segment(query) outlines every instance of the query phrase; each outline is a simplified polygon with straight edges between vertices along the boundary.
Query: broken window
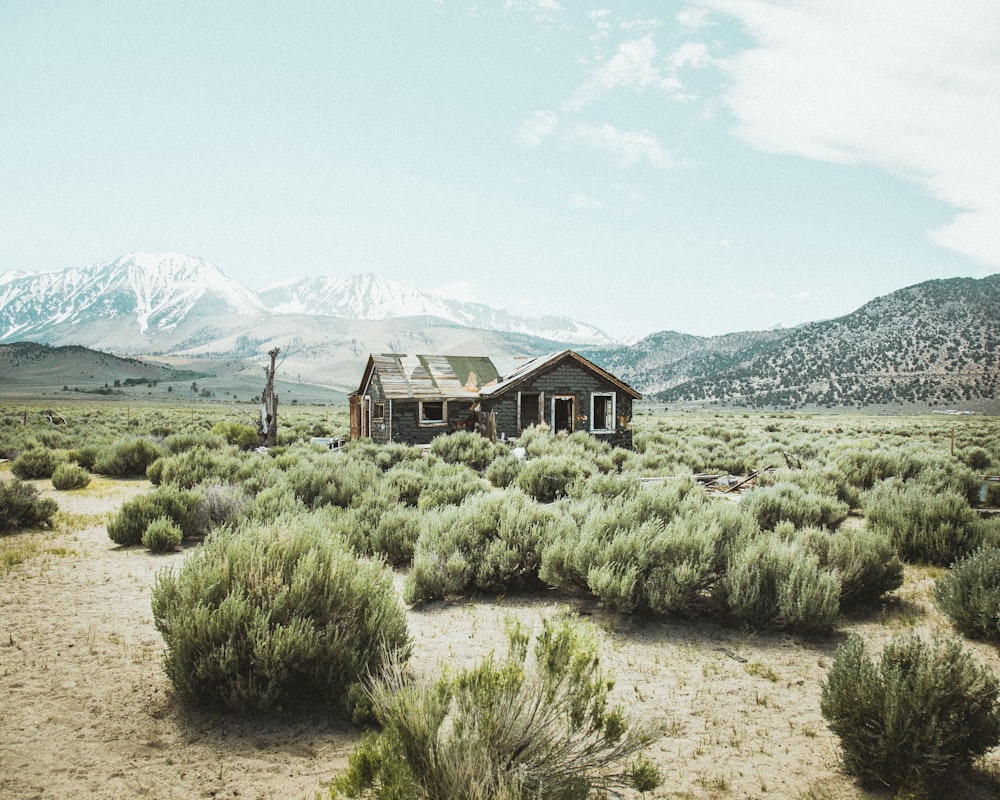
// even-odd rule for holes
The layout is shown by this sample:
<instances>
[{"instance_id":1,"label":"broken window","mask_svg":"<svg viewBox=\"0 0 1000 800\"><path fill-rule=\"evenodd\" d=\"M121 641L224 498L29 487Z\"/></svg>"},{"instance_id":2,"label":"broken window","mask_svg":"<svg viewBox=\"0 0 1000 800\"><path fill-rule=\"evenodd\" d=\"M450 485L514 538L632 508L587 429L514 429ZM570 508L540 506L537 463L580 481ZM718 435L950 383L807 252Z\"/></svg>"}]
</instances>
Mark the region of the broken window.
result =
<instances>
[{"instance_id":1,"label":"broken window","mask_svg":"<svg viewBox=\"0 0 1000 800\"><path fill-rule=\"evenodd\" d=\"M571 433L575 430L576 416L576 409L575 396L557 396L552 399L553 406L552 413L553 431L557 433L562 431L566 431Z\"/></svg>"},{"instance_id":2,"label":"broken window","mask_svg":"<svg viewBox=\"0 0 1000 800\"><path fill-rule=\"evenodd\" d=\"M373 420L380 421L384 419L384 403L380 402L373 403L372 416Z\"/></svg>"},{"instance_id":3,"label":"broken window","mask_svg":"<svg viewBox=\"0 0 1000 800\"><path fill-rule=\"evenodd\" d=\"M445 409L445 402L441 401L424 401L420 403L420 425L440 425L446 422Z\"/></svg>"},{"instance_id":4,"label":"broken window","mask_svg":"<svg viewBox=\"0 0 1000 800\"><path fill-rule=\"evenodd\" d=\"M615 395L612 393L602 393L592 395L591 430L595 432L609 432L614 430L615 412Z\"/></svg>"},{"instance_id":5,"label":"broken window","mask_svg":"<svg viewBox=\"0 0 1000 800\"><path fill-rule=\"evenodd\" d=\"M531 426L541 423L541 398L539 393L519 393L519 399L518 420L519 430L523 430Z\"/></svg>"}]
</instances>

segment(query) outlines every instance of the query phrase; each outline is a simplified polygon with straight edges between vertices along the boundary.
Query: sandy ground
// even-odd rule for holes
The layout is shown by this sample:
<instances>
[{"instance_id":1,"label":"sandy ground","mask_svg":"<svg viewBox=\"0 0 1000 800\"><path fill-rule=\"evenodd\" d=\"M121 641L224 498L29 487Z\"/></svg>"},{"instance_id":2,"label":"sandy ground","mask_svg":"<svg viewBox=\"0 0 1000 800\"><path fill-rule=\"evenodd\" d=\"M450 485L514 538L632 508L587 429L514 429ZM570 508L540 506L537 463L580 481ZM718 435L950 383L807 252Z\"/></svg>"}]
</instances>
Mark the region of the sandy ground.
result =
<instances>
[{"instance_id":1,"label":"sandy ground","mask_svg":"<svg viewBox=\"0 0 1000 800\"><path fill-rule=\"evenodd\" d=\"M149 483L97 480L84 492L53 492L47 482L37 482L61 504L60 523L55 532L30 532L3 539L0 546L36 545L37 554L0 575L0 798L312 798L325 793L324 784L344 765L359 733L343 721L324 715L245 719L187 709L177 700L162 669L163 644L151 621L150 594L156 572L185 558L183 552L159 557L139 548L121 549L108 540L105 526L110 514L126 499L149 489ZM558 594L437 604L408 612L416 669L433 670L440 662L468 663L503 644L503 619L511 613L530 623L568 607L589 617L603 633L605 663L618 677L616 692L637 717L658 722L665 734L649 751L665 780L653 796L677 798L795 798L801 800L887 798L888 794L863 790L838 770L838 748L819 711L820 688L835 648L849 630L862 634L875 652L893 635L914 626L932 630L947 627L927 600L934 574L911 570L899 596L865 621L849 623L835 636L817 642L780 635L759 636L713 624L615 616L591 601ZM1000 797L1000 751L984 759L973 786L963 786L952 797ZM1000 656L996 647L970 644L979 659L1000 674Z\"/></svg>"}]
</instances>

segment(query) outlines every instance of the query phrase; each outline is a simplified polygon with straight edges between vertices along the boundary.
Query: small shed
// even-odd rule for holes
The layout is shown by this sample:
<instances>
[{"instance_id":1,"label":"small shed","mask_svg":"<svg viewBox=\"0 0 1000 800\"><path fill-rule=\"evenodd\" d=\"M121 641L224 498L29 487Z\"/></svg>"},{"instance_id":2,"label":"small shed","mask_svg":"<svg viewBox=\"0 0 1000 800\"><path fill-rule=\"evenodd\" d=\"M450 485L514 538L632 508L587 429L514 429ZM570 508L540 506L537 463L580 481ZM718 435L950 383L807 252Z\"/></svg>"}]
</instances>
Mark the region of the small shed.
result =
<instances>
[{"instance_id":1,"label":"small shed","mask_svg":"<svg viewBox=\"0 0 1000 800\"><path fill-rule=\"evenodd\" d=\"M528 359L510 359L476 356L382 354L369 357L358 391L351 395L351 436L383 443L427 444L437 435L460 429L476 430L494 440L515 438L531 425L546 425L556 432L586 431L615 446L631 448L632 402L642 396L623 382L570 349Z\"/></svg>"}]
</instances>

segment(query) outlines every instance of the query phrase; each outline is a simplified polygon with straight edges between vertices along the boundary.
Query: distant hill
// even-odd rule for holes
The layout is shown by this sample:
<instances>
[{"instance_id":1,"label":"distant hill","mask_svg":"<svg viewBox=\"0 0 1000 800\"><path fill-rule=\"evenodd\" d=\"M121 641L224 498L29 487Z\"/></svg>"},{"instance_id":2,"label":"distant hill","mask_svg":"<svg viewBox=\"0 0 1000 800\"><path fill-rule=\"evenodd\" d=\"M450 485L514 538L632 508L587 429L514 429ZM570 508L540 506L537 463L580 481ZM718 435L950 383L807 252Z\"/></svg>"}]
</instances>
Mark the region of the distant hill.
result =
<instances>
[{"instance_id":1,"label":"distant hill","mask_svg":"<svg viewBox=\"0 0 1000 800\"><path fill-rule=\"evenodd\" d=\"M917 405L934 407L987 405L996 408L1000 385L1000 274L981 279L958 278L925 282L879 297L846 316L789 330L748 335L742 348L733 339L727 349L716 339L701 340L674 351L677 357L660 364L650 363L648 384L655 400L667 403L690 401L764 407ZM642 350L635 355L635 364L644 363ZM628 355L620 352L614 358L627 361Z\"/></svg>"},{"instance_id":2,"label":"distant hill","mask_svg":"<svg viewBox=\"0 0 1000 800\"><path fill-rule=\"evenodd\" d=\"M70 389L89 391L103 388L106 383L109 389L163 383L190 381L205 377L205 373L189 370L174 369L166 365L149 363L135 358L125 358L79 346L52 347L30 342L0 344L0 373L4 389L52 387L64 386Z\"/></svg>"}]
</instances>

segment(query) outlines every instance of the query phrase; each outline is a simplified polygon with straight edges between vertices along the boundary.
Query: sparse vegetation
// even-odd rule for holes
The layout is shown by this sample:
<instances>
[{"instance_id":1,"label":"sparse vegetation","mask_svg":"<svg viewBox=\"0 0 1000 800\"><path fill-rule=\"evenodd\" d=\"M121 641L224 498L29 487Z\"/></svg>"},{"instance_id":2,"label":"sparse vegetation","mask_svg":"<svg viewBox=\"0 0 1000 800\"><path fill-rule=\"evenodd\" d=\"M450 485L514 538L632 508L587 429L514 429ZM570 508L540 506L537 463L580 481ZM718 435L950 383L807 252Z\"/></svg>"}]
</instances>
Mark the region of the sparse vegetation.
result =
<instances>
[{"instance_id":1,"label":"sparse vegetation","mask_svg":"<svg viewBox=\"0 0 1000 800\"><path fill-rule=\"evenodd\" d=\"M53 517L58 510L58 504L50 498L42 498L39 491L35 486L25 483L16 478L10 481L0 481L0 534L8 534L20 528L47 526L51 527Z\"/></svg>"}]
</instances>

